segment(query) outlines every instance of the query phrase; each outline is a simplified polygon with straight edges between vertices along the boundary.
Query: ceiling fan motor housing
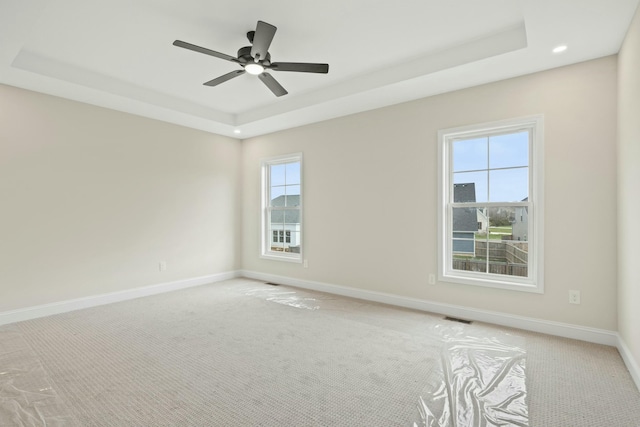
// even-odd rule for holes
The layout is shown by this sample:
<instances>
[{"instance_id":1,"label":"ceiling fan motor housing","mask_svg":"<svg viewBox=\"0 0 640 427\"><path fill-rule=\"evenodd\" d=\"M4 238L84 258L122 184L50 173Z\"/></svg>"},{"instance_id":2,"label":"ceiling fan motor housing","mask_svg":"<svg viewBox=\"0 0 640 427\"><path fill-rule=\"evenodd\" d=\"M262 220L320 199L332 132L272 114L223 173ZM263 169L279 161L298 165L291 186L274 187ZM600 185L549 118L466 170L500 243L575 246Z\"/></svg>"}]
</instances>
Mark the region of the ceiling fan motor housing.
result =
<instances>
[{"instance_id":1,"label":"ceiling fan motor housing","mask_svg":"<svg viewBox=\"0 0 640 427\"><path fill-rule=\"evenodd\" d=\"M256 61L254 59L251 55L252 46L246 46L239 49L238 52L237 57L240 64L244 64ZM269 53L267 53L266 58L260 58L258 63L265 65L270 65L270 59L271 57Z\"/></svg>"}]
</instances>

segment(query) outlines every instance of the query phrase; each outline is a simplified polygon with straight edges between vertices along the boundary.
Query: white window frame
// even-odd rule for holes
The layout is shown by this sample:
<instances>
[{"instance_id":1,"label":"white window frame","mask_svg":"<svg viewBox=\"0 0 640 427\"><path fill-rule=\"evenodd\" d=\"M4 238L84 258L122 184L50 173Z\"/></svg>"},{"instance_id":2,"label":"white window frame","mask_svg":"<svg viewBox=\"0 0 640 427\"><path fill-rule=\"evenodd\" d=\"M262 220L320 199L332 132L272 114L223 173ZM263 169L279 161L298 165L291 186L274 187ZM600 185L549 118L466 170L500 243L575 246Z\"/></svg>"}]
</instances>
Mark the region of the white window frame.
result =
<instances>
[{"instance_id":1,"label":"white window frame","mask_svg":"<svg viewBox=\"0 0 640 427\"><path fill-rule=\"evenodd\" d=\"M266 259L302 263L303 257L303 184L304 181L302 153L295 153L286 155L273 157L262 159L261 164L261 242L260 257ZM269 225L271 221L270 192L271 186L269 168L272 165L287 163L300 162L300 194L298 207L286 207L280 208L286 210L299 210L300 232L299 239L300 253L295 253L270 250L273 237L272 231ZM286 232L283 237L286 241Z\"/></svg>"},{"instance_id":2,"label":"white window frame","mask_svg":"<svg viewBox=\"0 0 640 427\"><path fill-rule=\"evenodd\" d=\"M544 124L542 115L531 116L440 130L438 134L438 184L439 188L438 201L438 277L440 281L537 293L544 293L544 258L543 251L544 223L543 219L544 205L543 191L544 185ZM453 221L452 214L453 207L459 207L453 201L453 162L451 148L455 140L521 131L526 130L531 131L529 145L529 200L525 203L478 203L483 206L527 205L529 209L529 252L528 277L511 276L480 272L452 270L452 248L451 229ZM465 206L474 207L467 202Z\"/></svg>"}]
</instances>

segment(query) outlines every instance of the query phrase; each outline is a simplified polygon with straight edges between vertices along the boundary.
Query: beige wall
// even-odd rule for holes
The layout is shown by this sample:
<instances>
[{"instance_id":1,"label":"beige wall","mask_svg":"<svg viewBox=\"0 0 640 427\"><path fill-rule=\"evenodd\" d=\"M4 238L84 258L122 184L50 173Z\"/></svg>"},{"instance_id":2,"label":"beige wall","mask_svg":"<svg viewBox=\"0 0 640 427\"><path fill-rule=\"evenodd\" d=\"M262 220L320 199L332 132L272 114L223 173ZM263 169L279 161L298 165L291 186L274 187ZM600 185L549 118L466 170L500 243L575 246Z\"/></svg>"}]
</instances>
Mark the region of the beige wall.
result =
<instances>
[{"instance_id":1,"label":"beige wall","mask_svg":"<svg viewBox=\"0 0 640 427\"><path fill-rule=\"evenodd\" d=\"M0 312L25 307L234 270L239 267L240 221L236 218L240 207L239 165L241 152L240 143L232 139L37 93L0 85ZM166 260L167 270L161 273L157 265Z\"/></svg>"},{"instance_id":2,"label":"beige wall","mask_svg":"<svg viewBox=\"0 0 640 427\"><path fill-rule=\"evenodd\" d=\"M446 94L250 139L243 142L243 268L247 270L395 294L404 296L616 331L616 114L617 58L613 56L601 59ZM427 273L436 272L437 208L437 133L440 129L535 114L545 114L545 227L545 291L544 295L444 283L427 285ZM304 156L304 205L305 256L310 266L259 259L260 196L260 158L301 151ZM568 292L571 288L582 291L582 305L568 305Z\"/></svg>"},{"instance_id":3,"label":"beige wall","mask_svg":"<svg viewBox=\"0 0 640 427\"><path fill-rule=\"evenodd\" d=\"M0 86L0 235L0 311L239 269L244 269L573 324L616 330L616 155L617 57L606 58L442 95L247 140L243 142L11 87ZM545 291L543 295L443 283L427 286L427 274L436 272L437 130L445 128L535 114L545 115L545 226ZM304 155L305 197L305 256L310 266L259 259L260 189L260 158L301 151ZM628 307L619 320L637 354L638 339L631 336L632 312ZM621 169L621 180L630 189L639 178L631 166ZM582 291L582 305L568 305L569 289ZM637 87L637 78L623 66L619 76ZM621 148L638 157L636 127L635 145L621 141ZM168 270L158 272L158 261L167 261ZM636 226L629 213L628 227ZM636 122L621 120L631 128ZM341 245L347 237L353 245Z\"/></svg>"},{"instance_id":4,"label":"beige wall","mask_svg":"<svg viewBox=\"0 0 640 427\"><path fill-rule=\"evenodd\" d=\"M640 8L638 8L619 55L618 154L618 254L619 258L618 271L618 325L620 336L629 348L636 362L640 365L640 192Z\"/></svg>"}]
</instances>

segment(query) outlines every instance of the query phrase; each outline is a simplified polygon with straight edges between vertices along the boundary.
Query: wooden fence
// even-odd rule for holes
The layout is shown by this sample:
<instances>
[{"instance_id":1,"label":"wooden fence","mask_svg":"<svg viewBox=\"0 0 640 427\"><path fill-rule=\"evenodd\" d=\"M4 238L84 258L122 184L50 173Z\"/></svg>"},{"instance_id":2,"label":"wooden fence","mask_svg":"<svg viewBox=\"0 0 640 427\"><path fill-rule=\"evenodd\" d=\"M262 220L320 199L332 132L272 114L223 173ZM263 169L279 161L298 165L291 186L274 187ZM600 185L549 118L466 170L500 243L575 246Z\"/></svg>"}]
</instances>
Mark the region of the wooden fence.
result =
<instances>
[{"instance_id":1,"label":"wooden fence","mask_svg":"<svg viewBox=\"0 0 640 427\"><path fill-rule=\"evenodd\" d=\"M470 259L460 259L454 258L452 261L454 270L472 271L479 272L487 272L487 264L489 268L489 273L494 274L528 277L528 266L525 264L512 264L505 262L489 260L488 264L486 260Z\"/></svg>"},{"instance_id":2,"label":"wooden fence","mask_svg":"<svg viewBox=\"0 0 640 427\"><path fill-rule=\"evenodd\" d=\"M457 270L483 272L487 272L487 267L490 274L495 274L528 277L528 242L502 241L483 241L475 240L475 258L470 258L462 257L453 259L453 269ZM490 260L487 262L487 256Z\"/></svg>"}]
</instances>

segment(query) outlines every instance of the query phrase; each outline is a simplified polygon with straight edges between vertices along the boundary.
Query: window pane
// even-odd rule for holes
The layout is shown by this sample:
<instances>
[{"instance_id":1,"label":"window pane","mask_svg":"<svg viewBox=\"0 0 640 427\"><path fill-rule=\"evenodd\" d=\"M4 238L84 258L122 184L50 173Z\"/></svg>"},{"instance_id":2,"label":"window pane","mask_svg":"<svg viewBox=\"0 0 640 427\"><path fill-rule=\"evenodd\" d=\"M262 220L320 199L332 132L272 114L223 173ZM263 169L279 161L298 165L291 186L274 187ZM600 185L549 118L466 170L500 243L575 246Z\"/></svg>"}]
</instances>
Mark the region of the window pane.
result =
<instances>
[{"instance_id":1,"label":"window pane","mask_svg":"<svg viewBox=\"0 0 640 427\"><path fill-rule=\"evenodd\" d=\"M527 277L528 273L528 209L524 207L506 207L477 208L454 208L452 215L453 228L451 236L452 242L451 249L452 269L462 271L470 271L503 275ZM488 220L485 231L479 230L471 231L476 228ZM477 220L475 225L471 225L473 220Z\"/></svg>"},{"instance_id":2,"label":"window pane","mask_svg":"<svg viewBox=\"0 0 640 427\"><path fill-rule=\"evenodd\" d=\"M486 236L477 238L478 233L478 222L482 221L481 217L482 213L482 209L472 208L453 208L452 213L451 255L452 269L463 271L486 272L487 265L486 258ZM485 223L485 228L489 225Z\"/></svg>"},{"instance_id":3,"label":"window pane","mask_svg":"<svg viewBox=\"0 0 640 427\"><path fill-rule=\"evenodd\" d=\"M286 228L292 230L290 229L296 230L299 228L300 218L300 211L295 209L291 210L287 210L283 212L284 214L283 219L284 217L284 223L289 226L293 226L293 229L292 227L288 227Z\"/></svg>"},{"instance_id":4,"label":"window pane","mask_svg":"<svg viewBox=\"0 0 640 427\"><path fill-rule=\"evenodd\" d=\"M502 258L496 258L495 256L498 247L502 248L503 252L505 244L501 242L490 242L491 249L489 253L494 254L494 256L488 261L489 273L494 274L509 275L508 272L510 269L508 263Z\"/></svg>"},{"instance_id":5,"label":"window pane","mask_svg":"<svg viewBox=\"0 0 640 427\"><path fill-rule=\"evenodd\" d=\"M489 230L489 219L486 208L476 208L477 225L476 240L486 240L490 237Z\"/></svg>"},{"instance_id":6,"label":"window pane","mask_svg":"<svg viewBox=\"0 0 640 427\"><path fill-rule=\"evenodd\" d=\"M293 253L300 253L300 232L298 231L291 231L291 232L290 236L291 242L286 244L287 248L287 251Z\"/></svg>"},{"instance_id":7,"label":"window pane","mask_svg":"<svg viewBox=\"0 0 640 427\"><path fill-rule=\"evenodd\" d=\"M489 218L489 232L494 233L511 234L512 229L511 227L515 217L515 207L509 206L504 207L492 207L485 209Z\"/></svg>"},{"instance_id":8,"label":"window pane","mask_svg":"<svg viewBox=\"0 0 640 427\"><path fill-rule=\"evenodd\" d=\"M273 230L282 230L284 229L284 225L285 217L284 218L285 211L278 209L273 209L271 212L271 226Z\"/></svg>"},{"instance_id":9,"label":"window pane","mask_svg":"<svg viewBox=\"0 0 640 427\"><path fill-rule=\"evenodd\" d=\"M271 195L271 202L270 206L284 206L285 204L285 187L283 186L281 187L272 187L270 197Z\"/></svg>"},{"instance_id":10,"label":"window pane","mask_svg":"<svg viewBox=\"0 0 640 427\"><path fill-rule=\"evenodd\" d=\"M462 271L469 271L485 273L487 268L487 263L485 260L471 257L467 257L454 254L452 260L452 269Z\"/></svg>"},{"instance_id":11,"label":"window pane","mask_svg":"<svg viewBox=\"0 0 640 427\"><path fill-rule=\"evenodd\" d=\"M525 201L529 197L528 190L529 185L528 178L529 168L521 168L498 170L494 170L490 171L489 176L490 194L489 201L494 202L512 202Z\"/></svg>"},{"instance_id":12,"label":"window pane","mask_svg":"<svg viewBox=\"0 0 640 427\"><path fill-rule=\"evenodd\" d=\"M454 202L484 202L488 201L488 176L487 172L463 172L461 173L454 173L453 180L454 178Z\"/></svg>"},{"instance_id":13,"label":"window pane","mask_svg":"<svg viewBox=\"0 0 640 427\"><path fill-rule=\"evenodd\" d=\"M494 207L488 209L490 221L489 260L489 273L503 275L528 277L528 207Z\"/></svg>"},{"instance_id":14,"label":"window pane","mask_svg":"<svg viewBox=\"0 0 640 427\"><path fill-rule=\"evenodd\" d=\"M488 153L487 144L488 139L484 136L483 138L471 139L454 141L452 149L453 163L453 172L487 169L488 167L488 161L487 157Z\"/></svg>"},{"instance_id":15,"label":"window pane","mask_svg":"<svg viewBox=\"0 0 640 427\"><path fill-rule=\"evenodd\" d=\"M285 180L285 165L283 164L270 165L270 180L271 186L285 185L286 181Z\"/></svg>"},{"instance_id":16,"label":"window pane","mask_svg":"<svg viewBox=\"0 0 640 427\"><path fill-rule=\"evenodd\" d=\"M286 177L286 185L296 184L301 184L300 177L300 162L295 162L293 163L288 163L285 165Z\"/></svg>"},{"instance_id":17,"label":"window pane","mask_svg":"<svg viewBox=\"0 0 640 427\"><path fill-rule=\"evenodd\" d=\"M300 196L298 195L290 195L286 196L286 206L289 207L298 207L300 204Z\"/></svg>"},{"instance_id":18,"label":"window pane","mask_svg":"<svg viewBox=\"0 0 640 427\"><path fill-rule=\"evenodd\" d=\"M473 237L473 233L469 232L453 232L452 248L454 255L458 255L475 256L475 241Z\"/></svg>"},{"instance_id":19,"label":"window pane","mask_svg":"<svg viewBox=\"0 0 640 427\"><path fill-rule=\"evenodd\" d=\"M512 240L515 241L529 242L529 207L514 207L514 217L512 223Z\"/></svg>"},{"instance_id":20,"label":"window pane","mask_svg":"<svg viewBox=\"0 0 640 427\"><path fill-rule=\"evenodd\" d=\"M475 252L475 235L477 231L477 223L478 221L477 208L453 208L452 213L452 236L453 242L452 247L453 253L469 255L473 256Z\"/></svg>"},{"instance_id":21,"label":"window pane","mask_svg":"<svg viewBox=\"0 0 640 427\"><path fill-rule=\"evenodd\" d=\"M496 136L492 136L489 141L489 167L492 169L510 167L517 167L528 166L529 162L529 132L524 131L522 132Z\"/></svg>"},{"instance_id":22,"label":"window pane","mask_svg":"<svg viewBox=\"0 0 640 427\"><path fill-rule=\"evenodd\" d=\"M272 212L272 220L271 225L273 236L273 240L271 244L271 250L280 251L284 251L284 243L281 243L284 229L284 224L273 221L273 214L279 212L277 211ZM276 217L279 215L275 215Z\"/></svg>"},{"instance_id":23,"label":"window pane","mask_svg":"<svg viewBox=\"0 0 640 427\"><path fill-rule=\"evenodd\" d=\"M289 195L299 195L301 190L300 185L288 185L284 188L286 188L286 194Z\"/></svg>"}]
</instances>

